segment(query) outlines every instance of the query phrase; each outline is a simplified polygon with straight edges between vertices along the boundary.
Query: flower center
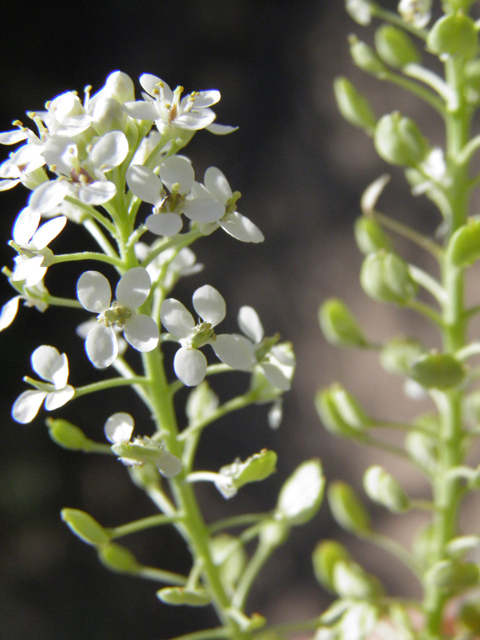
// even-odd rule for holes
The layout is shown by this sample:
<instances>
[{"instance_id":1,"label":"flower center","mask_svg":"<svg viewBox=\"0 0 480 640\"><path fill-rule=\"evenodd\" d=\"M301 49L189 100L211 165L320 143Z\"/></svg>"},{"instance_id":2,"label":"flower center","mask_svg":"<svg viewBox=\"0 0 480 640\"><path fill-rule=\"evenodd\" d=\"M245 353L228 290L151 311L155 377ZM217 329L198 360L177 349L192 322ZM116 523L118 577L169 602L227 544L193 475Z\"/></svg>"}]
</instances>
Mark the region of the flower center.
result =
<instances>
[{"instance_id":1,"label":"flower center","mask_svg":"<svg viewBox=\"0 0 480 640\"><path fill-rule=\"evenodd\" d=\"M107 327L110 327L116 325L123 329L126 321L133 315L133 311L123 306L116 301L113 301L111 307L102 313L97 317L97 321Z\"/></svg>"}]
</instances>

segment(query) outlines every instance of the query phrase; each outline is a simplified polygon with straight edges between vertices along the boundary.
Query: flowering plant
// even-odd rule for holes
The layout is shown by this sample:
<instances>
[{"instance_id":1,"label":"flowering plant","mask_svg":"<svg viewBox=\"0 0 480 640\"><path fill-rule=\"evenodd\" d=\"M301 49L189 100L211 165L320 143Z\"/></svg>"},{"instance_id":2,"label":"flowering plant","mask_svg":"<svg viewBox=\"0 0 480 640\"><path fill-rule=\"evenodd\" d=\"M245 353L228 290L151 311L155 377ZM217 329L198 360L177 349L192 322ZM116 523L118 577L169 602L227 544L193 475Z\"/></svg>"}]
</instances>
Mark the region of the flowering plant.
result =
<instances>
[{"instance_id":1,"label":"flowering plant","mask_svg":"<svg viewBox=\"0 0 480 640\"><path fill-rule=\"evenodd\" d=\"M142 99L136 99L133 80L120 70L112 73L98 92L86 89L83 101L71 90L47 102L45 111L28 113L35 130L16 120L14 130L0 134L0 144L16 146L0 167L0 191L22 185L30 191L27 206L19 213L13 228L14 267L3 270L17 294L1 308L0 330L8 329L22 305L44 312L51 307L64 307L81 312L77 333L85 342L85 356L93 367L94 381L83 385L65 353L50 345L39 345L31 355L31 367L40 379L25 377L28 386L13 404L12 417L21 424L31 423L41 411L52 412L85 396L117 388L130 390L145 404L153 423L134 435L137 420L124 410L120 393L117 410L102 425L107 442L95 439L95 415L76 425L54 416L45 419L51 438L64 449L115 457L160 513L112 527L77 508L63 508L61 517L75 535L94 548L107 569L158 582L157 597L166 605L198 607L213 605L220 625L183 636L183 640L233 639L280 640L298 632L314 634L316 640L473 638L480 634L480 608L474 595L480 581L477 553L480 539L475 530L460 534L458 516L464 496L480 487L480 470L468 457L478 434L478 367L466 364L480 352L479 341L468 342L467 327L480 308L465 301L466 271L480 259L480 221L470 213L470 196L480 180L471 166L480 138L469 133L480 101L479 23L469 16L474 0L444 0L441 7L428 0L401 0L395 13L370 0L345 0L348 13L360 26L382 21L375 34L375 48L352 36L349 41L354 64L378 79L398 85L430 106L446 125L446 149L431 145L412 119L396 111L378 118L369 102L346 77L335 80L335 94L342 116L372 137L377 152L386 163L403 168L414 196L427 196L440 212L441 226L429 237L380 212L376 206L390 178L384 175L369 186L361 199L362 214L355 224L355 240L365 257L360 274L360 285L371 299L411 310L430 322L438 338L431 346L407 335L381 342L368 336L347 306L337 297L323 302L319 314L320 325L329 343L378 352L384 370L404 377L407 397L431 399L433 409L408 423L373 418L340 383L318 392L314 402L324 426L335 435L389 451L414 465L430 482L433 496L428 501L411 497L382 465L376 464L366 470L363 485L368 498L397 516L416 509L432 515L428 526L418 533L411 551L376 532L369 513L353 489L343 481L330 482L327 494L333 517L345 530L394 554L414 575L423 589L420 600L388 597L383 586L336 540L322 540L312 553L315 578L336 597L331 607L311 620L274 625L246 605L253 584L272 553L286 541L291 529L312 520L321 506L325 482L319 459L304 461L283 484L275 504L268 513L246 513L206 523L195 486L204 481L229 500L247 485L268 479L276 469L277 453L264 449L226 463L218 470L199 468L197 453L205 429L217 420L251 405L269 404L269 426L278 428L282 415L282 395L290 389L296 364L292 346L277 335L267 336L255 309L243 305L237 316L240 333L220 333L228 309L221 293L209 283L194 287L191 305L171 296L179 280L202 272L191 245L221 230L239 242L259 244L265 239L259 227L236 209L241 193L233 191L221 170L211 165L200 183L183 148L203 129L217 136L231 133L235 127L217 124L213 107L221 100L218 90L184 93L151 74L141 75ZM149 528L174 526L191 552L190 568L184 573L143 565L119 539ZM67 262L81 268L70 298L49 293L47 272ZM434 276L403 258L393 244L394 234L414 243L437 262ZM222 401L215 391L215 378L236 371L249 381L245 392ZM62 237L72 227L89 235L98 250L57 253ZM445 78L422 65L422 48L444 65ZM401 446L376 436L377 429L403 431L405 438ZM180 393L188 394L184 410L177 408ZM247 553L246 544L255 541L255 551ZM450 621L451 603L459 603Z\"/></svg>"}]
</instances>

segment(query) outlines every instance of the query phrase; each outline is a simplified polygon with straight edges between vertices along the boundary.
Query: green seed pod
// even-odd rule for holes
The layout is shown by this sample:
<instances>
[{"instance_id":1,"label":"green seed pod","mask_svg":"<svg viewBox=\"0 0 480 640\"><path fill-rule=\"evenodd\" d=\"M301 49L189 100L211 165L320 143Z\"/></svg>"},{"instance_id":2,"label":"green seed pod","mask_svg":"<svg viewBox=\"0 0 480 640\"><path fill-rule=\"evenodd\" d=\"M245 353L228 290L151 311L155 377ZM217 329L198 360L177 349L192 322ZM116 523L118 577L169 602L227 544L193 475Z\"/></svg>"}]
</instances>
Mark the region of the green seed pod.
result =
<instances>
[{"instance_id":1,"label":"green seed pod","mask_svg":"<svg viewBox=\"0 0 480 640\"><path fill-rule=\"evenodd\" d=\"M467 223L458 229L452 236L447 247L446 258L450 263L457 267L462 268L470 266L480 258L480 219L470 219Z\"/></svg>"},{"instance_id":2,"label":"green seed pod","mask_svg":"<svg viewBox=\"0 0 480 640\"><path fill-rule=\"evenodd\" d=\"M61 518L74 533L86 543L96 546L100 546L108 544L111 538L108 532L91 516L87 513L80 510L66 508L61 510Z\"/></svg>"},{"instance_id":3,"label":"green seed pod","mask_svg":"<svg viewBox=\"0 0 480 640\"><path fill-rule=\"evenodd\" d=\"M345 304L337 298L330 298L323 303L319 310L318 315L320 326L325 337L329 343L339 346L348 346L363 347L367 346L367 341L356 319Z\"/></svg>"},{"instance_id":4,"label":"green seed pod","mask_svg":"<svg viewBox=\"0 0 480 640\"><path fill-rule=\"evenodd\" d=\"M141 569L141 565L138 562L133 554L126 548L115 543L111 543L98 549L98 556L103 565L114 572L134 574L138 574Z\"/></svg>"},{"instance_id":5,"label":"green seed pod","mask_svg":"<svg viewBox=\"0 0 480 640\"><path fill-rule=\"evenodd\" d=\"M379 77L383 76L387 73L388 69L377 54L374 49L364 42L360 41L354 36L349 39L350 43L350 53L354 64L364 71Z\"/></svg>"},{"instance_id":6,"label":"green seed pod","mask_svg":"<svg viewBox=\"0 0 480 640\"><path fill-rule=\"evenodd\" d=\"M364 255L381 250L391 251L393 247L390 239L381 226L376 220L366 216L360 216L355 223L354 230L356 242L359 249Z\"/></svg>"},{"instance_id":7,"label":"green seed pod","mask_svg":"<svg viewBox=\"0 0 480 640\"><path fill-rule=\"evenodd\" d=\"M361 566L354 562L339 561L334 565L333 576L334 591L342 598L367 599L378 597L384 594L384 590L379 580L375 577L364 570Z\"/></svg>"},{"instance_id":8,"label":"green seed pod","mask_svg":"<svg viewBox=\"0 0 480 640\"><path fill-rule=\"evenodd\" d=\"M205 606L210 604L211 600L210 594L205 589L198 589L194 590L181 587L166 587L157 591L157 597L164 603L172 605Z\"/></svg>"},{"instance_id":9,"label":"green seed pod","mask_svg":"<svg viewBox=\"0 0 480 640\"><path fill-rule=\"evenodd\" d=\"M338 77L334 82L334 92L338 108L343 117L349 122L355 126L364 130L369 134L373 134L376 125L377 119L373 110L368 101L360 94L352 83L347 79L343 77Z\"/></svg>"},{"instance_id":10,"label":"green seed pod","mask_svg":"<svg viewBox=\"0 0 480 640\"><path fill-rule=\"evenodd\" d=\"M447 389L459 385L464 379L466 372L463 364L454 358L451 354L441 353L433 353L428 355L424 355L414 362L410 371L410 377L421 385L426 388Z\"/></svg>"},{"instance_id":11,"label":"green seed pod","mask_svg":"<svg viewBox=\"0 0 480 640\"><path fill-rule=\"evenodd\" d=\"M205 380L197 386L193 388L188 397L186 405L186 413L190 423L194 424L202 421L209 417L218 407L219 403L219 398L213 391L206 380Z\"/></svg>"},{"instance_id":12,"label":"green seed pod","mask_svg":"<svg viewBox=\"0 0 480 640\"><path fill-rule=\"evenodd\" d=\"M335 565L340 561L351 561L352 559L350 554L344 546L335 540L326 540L317 544L314 550L312 557L313 566L316 579L320 584L331 592L335 592L333 578Z\"/></svg>"},{"instance_id":13,"label":"green seed pod","mask_svg":"<svg viewBox=\"0 0 480 640\"><path fill-rule=\"evenodd\" d=\"M462 623L474 636L478 636L480 633L480 603L472 601L464 602L461 608L458 617Z\"/></svg>"},{"instance_id":14,"label":"green seed pod","mask_svg":"<svg viewBox=\"0 0 480 640\"><path fill-rule=\"evenodd\" d=\"M371 525L370 516L355 492L349 485L341 481L337 481L330 484L328 491L328 499L331 511L335 520L341 527L350 532L361 535L370 531Z\"/></svg>"},{"instance_id":15,"label":"green seed pod","mask_svg":"<svg viewBox=\"0 0 480 640\"><path fill-rule=\"evenodd\" d=\"M49 434L53 441L63 448L70 450L79 450L84 451L89 450L89 445L90 441L85 435L81 429L65 420L61 419L47 419L46 423L49 429Z\"/></svg>"},{"instance_id":16,"label":"green seed pod","mask_svg":"<svg viewBox=\"0 0 480 640\"><path fill-rule=\"evenodd\" d=\"M384 115L378 122L375 130L374 139L374 143L378 154L388 163L395 165L414 167L425 159L429 150L428 143L413 120L407 117L402 117L398 111L393 113Z\"/></svg>"},{"instance_id":17,"label":"green seed pod","mask_svg":"<svg viewBox=\"0 0 480 640\"><path fill-rule=\"evenodd\" d=\"M229 465L224 466L220 470L220 474L227 478L232 489L237 490L247 484L263 480L276 471L277 456L275 452L264 449L259 453L253 455L243 462L239 459Z\"/></svg>"},{"instance_id":18,"label":"green seed pod","mask_svg":"<svg viewBox=\"0 0 480 640\"><path fill-rule=\"evenodd\" d=\"M444 560L435 564L425 575L426 582L437 587L447 589L450 591L458 591L472 586L478 583L480 572L478 566L472 562L462 563L452 560Z\"/></svg>"},{"instance_id":19,"label":"green seed pod","mask_svg":"<svg viewBox=\"0 0 480 640\"><path fill-rule=\"evenodd\" d=\"M288 525L295 525L304 524L314 517L320 507L323 497L325 482L322 466L319 460L314 459L302 463L286 481L282 487L278 499L276 511L276 515L280 520L285 520Z\"/></svg>"},{"instance_id":20,"label":"green seed pod","mask_svg":"<svg viewBox=\"0 0 480 640\"><path fill-rule=\"evenodd\" d=\"M384 251L368 254L363 263L360 274L360 282L367 295L380 302L389 302L403 305L413 300L416 294L418 287L409 274L407 263L397 255L393 253Z\"/></svg>"},{"instance_id":21,"label":"green seed pod","mask_svg":"<svg viewBox=\"0 0 480 640\"><path fill-rule=\"evenodd\" d=\"M477 51L478 45L478 39L474 21L471 18L460 13L451 13L441 18L434 24L427 37L427 47L434 53L440 56L454 56L459 55L467 57L473 57Z\"/></svg>"},{"instance_id":22,"label":"green seed pod","mask_svg":"<svg viewBox=\"0 0 480 640\"><path fill-rule=\"evenodd\" d=\"M395 479L380 466L372 466L364 473L363 484L365 492L371 500L384 506L390 511L394 513L401 513L409 509L409 500L403 490Z\"/></svg>"},{"instance_id":23,"label":"green seed pod","mask_svg":"<svg viewBox=\"0 0 480 640\"><path fill-rule=\"evenodd\" d=\"M415 340L407 338L394 338L386 343L382 348L380 355L380 362L384 369L390 373L403 376L409 376L412 365L415 361L425 353L425 349L420 343Z\"/></svg>"},{"instance_id":24,"label":"green seed pod","mask_svg":"<svg viewBox=\"0 0 480 640\"><path fill-rule=\"evenodd\" d=\"M437 465L438 448L436 438L430 437L423 433L413 431L408 434L405 441L405 447L411 459L421 468L427 473L432 474L436 471Z\"/></svg>"},{"instance_id":25,"label":"green seed pod","mask_svg":"<svg viewBox=\"0 0 480 640\"><path fill-rule=\"evenodd\" d=\"M366 429L371 426L371 420L354 397L338 384L335 384L327 388L316 393L315 404L319 416L325 426L328 430L336 435L347 437L356 437Z\"/></svg>"},{"instance_id":26,"label":"green seed pod","mask_svg":"<svg viewBox=\"0 0 480 640\"><path fill-rule=\"evenodd\" d=\"M461 11L467 13L475 0L443 0L443 4L448 6L453 11Z\"/></svg>"},{"instance_id":27,"label":"green seed pod","mask_svg":"<svg viewBox=\"0 0 480 640\"><path fill-rule=\"evenodd\" d=\"M402 30L394 26L385 24L378 28L375 33L375 43L376 49L380 57L384 62L392 67L400 69L409 64L417 64L421 62L421 54L409 36Z\"/></svg>"}]
</instances>

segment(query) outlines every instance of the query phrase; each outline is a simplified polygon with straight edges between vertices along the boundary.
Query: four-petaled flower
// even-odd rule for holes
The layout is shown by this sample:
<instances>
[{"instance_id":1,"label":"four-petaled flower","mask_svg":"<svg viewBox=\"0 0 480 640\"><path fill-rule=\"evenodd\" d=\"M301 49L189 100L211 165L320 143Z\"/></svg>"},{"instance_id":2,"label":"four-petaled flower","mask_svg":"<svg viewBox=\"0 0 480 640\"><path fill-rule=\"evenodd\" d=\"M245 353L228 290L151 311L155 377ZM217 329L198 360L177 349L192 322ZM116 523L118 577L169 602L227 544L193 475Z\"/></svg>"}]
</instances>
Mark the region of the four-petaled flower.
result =
<instances>
[{"instance_id":1,"label":"four-petaled flower","mask_svg":"<svg viewBox=\"0 0 480 640\"><path fill-rule=\"evenodd\" d=\"M123 329L125 338L129 344L139 351L146 352L153 350L158 344L159 332L156 322L148 315L134 312L147 300L150 293L151 281L149 274L143 267L136 267L129 270L121 277L116 289L116 299L112 302L111 288L108 279L100 273L95 271L84 272L79 279L77 285L77 295L80 302L85 309L93 313L97 313L98 324L88 333L85 344L87 354L92 363L98 368L104 368L110 366L118 355L118 344L114 329L115 325Z\"/></svg>"},{"instance_id":2,"label":"four-petaled flower","mask_svg":"<svg viewBox=\"0 0 480 640\"><path fill-rule=\"evenodd\" d=\"M430 20L431 16L432 0L400 0L398 7L398 11L404 20L411 23L418 28L422 28L426 26Z\"/></svg>"},{"instance_id":3,"label":"four-petaled flower","mask_svg":"<svg viewBox=\"0 0 480 640\"><path fill-rule=\"evenodd\" d=\"M33 352L31 358L32 368L46 383L35 382L36 389L23 392L17 399L12 408L12 416L18 422L24 424L31 422L35 418L44 400L46 410L51 411L61 407L74 396L75 390L71 385L67 384L69 372L68 357L64 354L60 354L56 348L46 345L42 345Z\"/></svg>"}]
</instances>

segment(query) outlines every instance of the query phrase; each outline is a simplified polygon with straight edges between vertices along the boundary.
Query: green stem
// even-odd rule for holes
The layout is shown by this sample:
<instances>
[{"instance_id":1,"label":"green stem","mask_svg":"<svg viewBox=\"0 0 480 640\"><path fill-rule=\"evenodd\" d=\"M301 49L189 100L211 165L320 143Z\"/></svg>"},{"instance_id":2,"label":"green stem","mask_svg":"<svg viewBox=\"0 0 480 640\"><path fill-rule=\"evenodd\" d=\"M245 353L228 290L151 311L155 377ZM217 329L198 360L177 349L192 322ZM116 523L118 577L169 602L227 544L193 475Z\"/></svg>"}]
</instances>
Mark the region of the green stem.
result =
<instances>
[{"instance_id":1,"label":"green stem","mask_svg":"<svg viewBox=\"0 0 480 640\"><path fill-rule=\"evenodd\" d=\"M68 262L91 260L98 261L110 264L119 269L124 269L125 266L122 259L96 252L80 252L76 253L54 255L53 265Z\"/></svg>"},{"instance_id":2,"label":"green stem","mask_svg":"<svg viewBox=\"0 0 480 640\"><path fill-rule=\"evenodd\" d=\"M181 519L182 514L178 514L170 516L162 514L148 517L115 527L108 530L110 536L114 539L126 536L150 528L173 523Z\"/></svg>"},{"instance_id":3,"label":"green stem","mask_svg":"<svg viewBox=\"0 0 480 640\"><path fill-rule=\"evenodd\" d=\"M140 376L136 376L128 379L122 378L112 378L80 387L75 387L75 397L77 398L92 393L122 386L145 385L149 382L147 379Z\"/></svg>"}]
</instances>

